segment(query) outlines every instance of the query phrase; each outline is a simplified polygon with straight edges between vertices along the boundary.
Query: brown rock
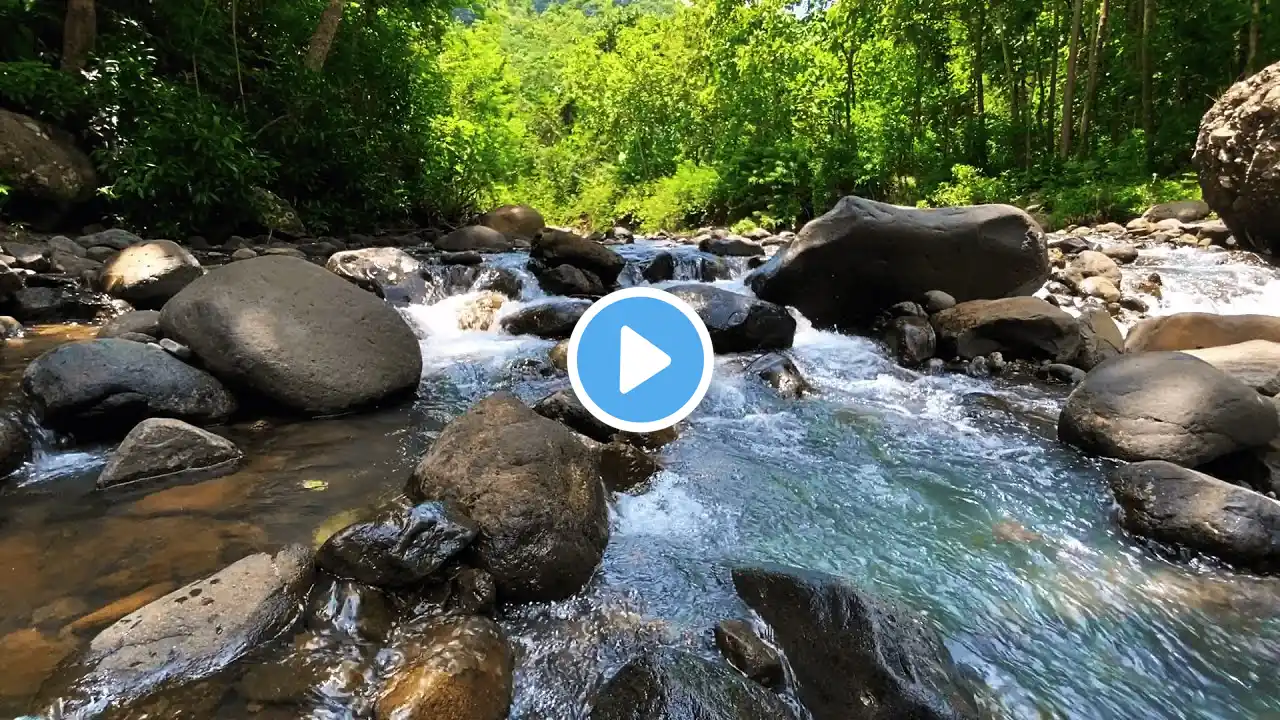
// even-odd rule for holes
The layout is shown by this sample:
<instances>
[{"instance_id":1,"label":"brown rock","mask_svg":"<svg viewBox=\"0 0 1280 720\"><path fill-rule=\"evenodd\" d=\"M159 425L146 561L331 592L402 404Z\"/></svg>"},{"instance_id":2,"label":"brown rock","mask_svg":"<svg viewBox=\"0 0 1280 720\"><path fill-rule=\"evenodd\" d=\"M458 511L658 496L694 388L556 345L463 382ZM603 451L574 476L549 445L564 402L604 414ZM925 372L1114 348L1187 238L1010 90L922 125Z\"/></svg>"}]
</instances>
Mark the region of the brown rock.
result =
<instances>
[{"instance_id":1,"label":"brown rock","mask_svg":"<svg viewBox=\"0 0 1280 720\"><path fill-rule=\"evenodd\" d=\"M417 641L418 647L409 651L409 662L391 678L376 703L376 717L380 720L504 720L508 715L513 693L512 675L513 661L507 642L497 625L487 618L472 617L445 621L431 628Z\"/></svg>"},{"instance_id":2,"label":"brown rock","mask_svg":"<svg viewBox=\"0 0 1280 720\"><path fill-rule=\"evenodd\" d=\"M55 667L75 649L75 641L68 638L52 639L33 629L22 629L0 637L0 698L11 699L26 699L34 696Z\"/></svg>"},{"instance_id":3,"label":"brown rock","mask_svg":"<svg viewBox=\"0 0 1280 720\"><path fill-rule=\"evenodd\" d=\"M1171 315L1149 318L1138 323L1130 329L1125 341L1126 352L1158 351L1196 349L1238 344L1252 340L1266 340L1280 343L1280 317L1254 314L1240 315L1221 315L1209 313L1179 313Z\"/></svg>"},{"instance_id":4,"label":"brown rock","mask_svg":"<svg viewBox=\"0 0 1280 720\"><path fill-rule=\"evenodd\" d=\"M175 585L171 582L161 582L149 586L109 604L74 621L64 629L64 633L78 634L101 629L173 591Z\"/></svg>"}]
</instances>

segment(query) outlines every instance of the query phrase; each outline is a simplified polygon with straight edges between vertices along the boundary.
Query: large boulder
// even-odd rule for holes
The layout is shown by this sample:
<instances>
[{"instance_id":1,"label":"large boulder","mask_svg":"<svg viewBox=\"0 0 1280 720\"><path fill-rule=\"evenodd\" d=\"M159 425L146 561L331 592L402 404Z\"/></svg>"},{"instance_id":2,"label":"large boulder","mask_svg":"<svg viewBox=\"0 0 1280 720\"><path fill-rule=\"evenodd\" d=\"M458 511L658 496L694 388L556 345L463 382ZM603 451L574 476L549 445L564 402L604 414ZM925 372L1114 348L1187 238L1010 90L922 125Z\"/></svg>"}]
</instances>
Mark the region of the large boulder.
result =
<instances>
[{"instance_id":1,"label":"large boulder","mask_svg":"<svg viewBox=\"0 0 1280 720\"><path fill-rule=\"evenodd\" d=\"M1108 476L1109 483L1121 509L1120 520L1123 527L1134 534L1161 542L1183 546L1249 569L1270 572L1280 569L1280 503L1259 493L1168 462L1146 461L1119 467Z\"/></svg>"},{"instance_id":2,"label":"large boulder","mask_svg":"<svg viewBox=\"0 0 1280 720\"><path fill-rule=\"evenodd\" d=\"M268 256L222 266L194 282L167 303L160 314L163 333L187 346L213 374L236 386L249 389L293 411L315 415L344 412L415 390L421 375L421 351L418 340L401 315L385 303L316 265L290 257Z\"/></svg>"},{"instance_id":3,"label":"large boulder","mask_svg":"<svg viewBox=\"0 0 1280 720\"><path fill-rule=\"evenodd\" d=\"M540 416L509 392L498 392L479 402L447 426L414 471L407 490L414 499L454 502L479 525L481 533L472 549L479 567L490 571L502 598L513 602L559 600L576 593L593 574L602 557L609 535L605 496L599 475L597 451L560 423Z\"/></svg>"},{"instance_id":4,"label":"large boulder","mask_svg":"<svg viewBox=\"0 0 1280 720\"><path fill-rule=\"evenodd\" d=\"M581 296L601 297L607 290L599 277L589 271L580 269L571 265L560 265L550 269L539 261L531 260L528 264L529 271L533 273L542 289L550 295Z\"/></svg>"},{"instance_id":5,"label":"large boulder","mask_svg":"<svg viewBox=\"0 0 1280 720\"><path fill-rule=\"evenodd\" d=\"M163 418L149 418L135 426L111 455L97 480L97 488L106 488L141 480L212 478L233 472L243 459L243 454L237 446L227 439L178 420Z\"/></svg>"},{"instance_id":6,"label":"large boulder","mask_svg":"<svg viewBox=\"0 0 1280 720\"><path fill-rule=\"evenodd\" d=\"M498 253L511 251L515 246L510 237L495 229L479 225L462 227L433 242L435 249L452 252L470 251Z\"/></svg>"},{"instance_id":7,"label":"large boulder","mask_svg":"<svg viewBox=\"0 0 1280 720\"><path fill-rule=\"evenodd\" d=\"M235 400L217 379L203 371L187 365L157 346L120 339L101 339L64 344L42 355L28 366L23 376L22 386L43 423L52 428L93 435L123 435L139 421L148 417L171 417L199 424L210 424L226 420L236 408Z\"/></svg>"},{"instance_id":8,"label":"large boulder","mask_svg":"<svg viewBox=\"0 0 1280 720\"><path fill-rule=\"evenodd\" d=\"M1280 433L1280 420L1273 405L1254 390L1198 358L1179 352L1153 352L1123 355L1101 363L1072 391L1057 420L1059 439L1092 453L1128 461L1163 460L1193 468L1233 452L1267 444Z\"/></svg>"},{"instance_id":9,"label":"large boulder","mask_svg":"<svg viewBox=\"0 0 1280 720\"><path fill-rule=\"evenodd\" d=\"M975 300L961 303L933 315L931 321L937 336L938 354L943 358L956 357L970 359L999 351L1007 358L1040 361L1066 362L1076 355L1080 347L1081 335L1077 320L1062 310L1041 299L1032 297L1016 297L991 300Z\"/></svg>"},{"instance_id":10,"label":"large boulder","mask_svg":"<svg viewBox=\"0 0 1280 720\"><path fill-rule=\"evenodd\" d=\"M276 233L289 237L302 237L308 234L307 229L296 209L285 199L270 191L260 187L253 187L250 192L250 204L258 223L269 232Z\"/></svg>"},{"instance_id":11,"label":"large boulder","mask_svg":"<svg viewBox=\"0 0 1280 720\"><path fill-rule=\"evenodd\" d=\"M339 251L330 256L325 265L326 269L364 289L374 292L379 296L392 301L407 302L417 299L414 295L425 290L420 261L398 248L390 247L367 248L369 249Z\"/></svg>"},{"instance_id":12,"label":"large boulder","mask_svg":"<svg viewBox=\"0 0 1280 720\"><path fill-rule=\"evenodd\" d=\"M731 575L739 596L774 630L774 638L787 657L794 672L799 696L815 720L895 720L899 718L936 719L976 716L968 690L959 684L951 658L933 630L922 620L865 593L838 577L780 566L734 568Z\"/></svg>"},{"instance_id":13,"label":"large boulder","mask_svg":"<svg viewBox=\"0 0 1280 720\"><path fill-rule=\"evenodd\" d=\"M539 261L548 268L554 268L560 265L570 265L581 270L587 271L598 277L605 287L612 287L625 265L624 259L619 255L605 246L570 232L550 228L546 228L539 232L533 241L530 253L531 258Z\"/></svg>"},{"instance_id":14,"label":"large boulder","mask_svg":"<svg viewBox=\"0 0 1280 720\"><path fill-rule=\"evenodd\" d=\"M1238 315L1224 315L1188 312L1145 319L1133 326L1125 337L1125 351L1132 352L1196 349L1238 344L1252 340L1266 340L1280 343L1280 317L1254 314Z\"/></svg>"},{"instance_id":15,"label":"large boulder","mask_svg":"<svg viewBox=\"0 0 1280 720\"><path fill-rule=\"evenodd\" d=\"M741 257L759 256L765 254L765 250L761 245L738 236L717 237L711 236L700 241L698 246L701 251L715 255Z\"/></svg>"},{"instance_id":16,"label":"large boulder","mask_svg":"<svg viewBox=\"0 0 1280 720\"><path fill-rule=\"evenodd\" d=\"M429 502L410 508L392 507L371 520L349 525L328 538L318 551L317 564L337 577L350 578L374 587L399 588L419 584L470 545L479 530L476 524L458 510L444 503Z\"/></svg>"},{"instance_id":17,"label":"large boulder","mask_svg":"<svg viewBox=\"0 0 1280 720\"><path fill-rule=\"evenodd\" d=\"M0 109L0 176L20 195L37 200L50 202L62 207L88 199L97 187L93 165L87 156L76 147L70 136L46 124L24 115Z\"/></svg>"},{"instance_id":18,"label":"large boulder","mask_svg":"<svg viewBox=\"0 0 1280 720\"><path fill-rule=\"evenodd\" d=\"M785 307L707 284L688 284L669 287L667 291L689 304L695 310L706 326L716 353L727 353L788 348L792 346L797 324Z\"/></svg>"},{"instance_id":19,"label":"large boulder","mask_svg":"<svg viewBox=\"0 0 1280 720\"><path fill-rule=\"evenodd\" d=\"M513 660L511 651L501 629L491 620L480 616L437 621L402 651L408 661L388 681L375 706L376 720L506 720L513 696Z\"/></svg>"},{"instance_id":20,"label":"large boulder","mask_svg":"<svg viewBox=\"0 0 1280 720\"><path fill-rule=\"evenodd\" d=\"M1177 220L1183 223L1190 223L1202 220L1210 214L1211 210L1208 204L1200 200L1184 200L1156 204L1150 207L1143 213L1142 218L1152 224L1167 220Z\"/></svg>"},{"instance_id":21,"label":"large boulder","mask_svg":"<svg viewBox=\"0 0 1280 720\"><path fill-rule=\"evenodd\" d=\"M186 249L169 240L155 240L131 246L112 257L101 270L100 284L104 292L127 301L137 307L158 308L204 273L198 260Z\"/></svg>"},{"instance_id":22,"label":"large boulder","mask_svg":"<svg viewBox=\"0 0 1280 720\"><path fill-rule=\"evenodd\" d=\"M561 299L528 304L502 317L500 323L502 330L513 335L533 335L547 339L558 340L569 338L577 322L592 304L590 300L570 299Z\"/></svg>"},{"instance_id":23,"label":"large boulder","mask_svg":"<svg viewBox=\"0 0 1280 720\"><path fill-rule=\"evenodd\" d=\"M690 653L672 650L653 650L624 665L597 692L591 703L590 720L793 720L797 717L777 696L728 667L712 663Z\"/></svg>"},{"instance_id":24,"label":"large boulder","mask_svg":"<svg viewBox=\"0 0 1280 720\"><path fill-rule=\"evenodd\" d=\"M1189 349L1182 352L1200 358L1266 396L1275 396L1280 393L1280 343L1264 340L1253 340L1242 343L1199 349Z\"/></svg>"},{"instance_id":25,"label":"large boulder","mask_svg":"<svg viewBox=\"0 0 1280 720\"><path fill-rule=\"evenodd\" d=\"M1280 112L1280 63L1276 63L1231 87L1203 117L1193 157L1205 201L1221 216L1239 243L1246 249L1268 252L1280 252L1280 171L1280 125L1275 121Z\"/></svg>"},{"instance_id":26,"label":"large boulder","mask_svg":"<svg viewBox=\"0 0 1280 720\"><path fill-rule=\"evenodd\" d=\"M109 626L92 640L82 659L67 667L70 684L57 679L44 690L50 699L61 697L61 712L54 716L96 717L109 707L122 707L161 688L210 676L261 644L277 636L291 625L312 583L314 568L311 552L300 546L289 546L273 556L265 553L248 556L207 578L182 587L146 605Z\"/></svg>"},{"instance_id":27,"label":"large boulder","mask_svg":"<svg viewBox=\"0 0 1280 720\"><path fill-rule=\"evenodd\" d=\"M504 205L487 212L479 218L478 224L498 231L511 238L533 239L545 225L544 219L538 211L531 207L524 205Z\"/></svg>"},{"instance_id":28,"label":"large boulder","mask_svg":"<svg viewBox=\"0 0 1280 720\"><path fill-rule=\"evenodd\" d=\"M915 301L931 290L941 290L962 301L1032 294L1049 278L1049 263L1042 230L1030 216L1015 207L998 205L923 210L889 205L855 197L844 197L832 211L806 224L795 241L750 277L751 287L761 299L795 307L818 326L859 327L868 324L883 309L901 301Z\"/></svg>"}]
</instances>

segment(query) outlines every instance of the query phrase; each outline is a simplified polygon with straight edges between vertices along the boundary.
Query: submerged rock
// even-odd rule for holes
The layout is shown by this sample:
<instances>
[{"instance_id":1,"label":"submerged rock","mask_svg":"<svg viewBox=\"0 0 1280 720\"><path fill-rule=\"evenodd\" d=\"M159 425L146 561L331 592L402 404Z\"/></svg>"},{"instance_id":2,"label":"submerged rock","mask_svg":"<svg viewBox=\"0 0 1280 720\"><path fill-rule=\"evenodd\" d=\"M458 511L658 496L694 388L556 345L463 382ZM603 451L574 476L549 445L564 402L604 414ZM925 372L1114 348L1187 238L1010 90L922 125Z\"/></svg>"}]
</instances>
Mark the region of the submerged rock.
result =
<instances>
[{"instance_id":1,"label":"submerged rock","mask_svg":"<svg viewBox=\"0 0 1280 720\"><path fill-rule=\"evenodd\" d=\"M202 276L204 271L199 262L188 250L169 240L156 240L131 246L113 257L102 269L100 283L104 292L142 308L158 308L192 282Z\"/></svg>"},{"instance_id":2,"label":"submerged rock","mask_svg":"<svg viewBox=\"0 0 1280 720\"><path fill-rule=\"evenodd\" d=\"M783 353L770 353L754 359L746 368L746 372L759 378L769 384L784 398L796 399L812 392L813 388L802 375L791 357Z\"/></svg>"},{"instance_id":3,"label":"submerged rock","mask_svg":"<svg viewBox=\"0 0 1280 720\"><path fill-rule=\"evenodd\" d=\"M480 526L481 533L473 547L479 566L491 572L501 598L514 602L556 600L571 596L585 584L601 560L609 535L604 491L600 481L597 452L561 424L537 414L509 392L495 392L448 425L415 469L407 490L412 498L454 502Z\"/></svg>"},{"instance_id":4,"label":"submerged rock","mask_svg":"<svg viewBox=\"0 0 1280 720\"><path fill-rule=\"evenodd\" d=\"M232 473L243 458L243 453L229 440L178 420L151 417L135 426L111 455L95 483L99 489L142 480L208 478Z\"/></svg>"},{"instance_id":5,"label":"submerged rock","mask_svg":"<svg viewBox=\"0 0 1280 720\"><path fill-rule=\"evenodd\" d=\"M1079 349L1081 336L1078 322L1072 316L1042 300L1032 297L1017 297L994 300L979 300L964 302L932 316L931 321L937 335L939 355L943 357L958 357L971 359L998 351L1009 360L1021 360L1065 362L1073 358Z\"/></svg>"},{"instance_id":6,"label":"submerged rock","mask_svg":"<svg viewBox=\"0 0 1280 720\"><path fill-rule=\"evenodd\" d=\"M716 354L787 348L792 347L797 322L784 307L710 285L686 284L667 288L667 291L688 303L698 314L708 329Z\"/></svg>"},{"instance_id":7,"label":"submerged rock","mask_svg":"<svg viewBox=\"0 0 1280 720\"><path fill-rule=\"evenodd\" d=\"M728 620L718 623L714 630L714 637L716 645L728 662L749 678L766 687L775 688L783 684L784 676L781 658L777 651L761 639L755 632L750 623L744 620Z\"/></svg>"},{"instance_id":8,"label":"submerged rock","mask_svg":"<svg viewBox=\"0 0 1280 720\"><path fill-rule=\"evenodd\" d=\"M158 347L114 338L68 343L43 354L28 366L23 376L23 388L44 424L52 428L98 436L123 434L146 417L171 417L199 424L211 424L226 420L236 408L235 400L213 376L184 363Z\"/></svg>"},{"instance_id":9,"label":"submerged rock","mask_svg":"<svg viewBox=\"0 0 1280 720\"><path fill-rule=\"evenodd\" d=\"M311 554L304 547L289 546L274 556L265 553L248 556L207 578L188 584L124 617L96 636L79 662L69 669L73 678L68 692L61 692L62 682L50 685L50 695L61 697L65 713L94 716L107 708L125 706L161 688L210 676L257 646L277 636L291 624L315 574Z\"/></svg>"},{"instance_id":10,"label":"submerged rock","mask_svg":"<svg viewBox=\"0 0 1280 720\"><path fill-rule=\"evenodd\" d=\"M508 715L513 693L513 662L510 650L501 630L493 621L478 616L440 622L412 641L415 645L404 651L408 658L407 664L393 675L376 702L375 712L377 720L504 720Z\"/></svg>"},{"instance_id":11,"label":"submerged rock","mask_svg":"<svg viewBox=\"0 0 1280 720\"><path fill-rule=\"evenodd\" d=\"M391 508L370 521L352 524L334 534L320 548L317 555L317 564L338 577L350 578L377 587L397 588L410 586L420 583L469 546L478 533L477 525L456 508L440 502L427 502L411 508Z\"/></svg>"},{"instance_id":12,"label":"submerged rock","mask_svg":"<svg viewBox=\"0 0 1280 720\"><path fill-rule=\"evenodd\" d=\"M284 257L263 257L222 266L194 282L166 304L160 316L164 334L188 346L211 372L235 386L248 388L290 410L311 415L325 415L357 409L416 389L421 376L421 349L417 338L396 309L312 263Z\"/></svg>"},{"instance_id":13,"label":"submerged rock","mask_svg":"<svg viewBox=\"0 0 1280 720\"><path fill-rule=\"evenodd\" d=\"M1267 572L1280 570L1280 503L1261 494L1167 462L1147 461L1122 466L1110 474L1108 480L1121 508L1120 523L1128 530L1137 535L1186 547L1246 568Z\"/></svg>"},{"instance_id":14,"label":"submerged rock","mask_svg":"<svg viewBox=\"0 0 1280 720\"><path fill-rule=\"evenodd\" d=\"M773 628L777 643L785 653L795 673L798 695L815 720L926 718L964 718L976 716L968 690L957 683L957 672L946 650L934 632L924 622L866 594L840 578L792 568L767 566L733 569L733 583L742 599Z\"/></svg>"},{"instance_id":15,"label":"submerged rock","mask_svg":"<svg viewBox=\"0 0 1280 720\"><path fill-rule=\"evenodd\" d=\"M960 301L1033 294L1048 278L1049 266L1042 230L1028 214L1012 206L996 205L926 210L889 205L855 197L845 197L831 211L807 224L793 243L748 279L760 299L795 307L818 326L856 328L869 324L880 310L902 300L916 300L931 290L944 291Z\"/></svg>"},{"instance_id":16,"label":"submerged rock","mask_svg":"<svg viewBox=\"0 0 1280 720\"><path fill-rule=\"evenodd\" d=\"M1129 330L1125 340L1125 352L1135 352L1196 349L1238 344L1252 340L1266 340L1280 343L1280 317L1254 314L1234 315L1221 315L1210 313L1177 313L1170 315L1150 318L1140 321Z\"/></svg>"},{"instance_id":17,"label":"submerged rock","mask_svg":"<svg viewBox=\"0 0 1280 720\"><path fill-rule=\"evenodd\" d=\"M711 663L687 652L668 650L655 650L627 663L597 692L591 703L589 720L794 720L795 714L773 694L727 667Z\"/></svg>"},{"instance_id":18,"label":"submerged rock","mask_svg":"<svg viewBox=\"0 0 1280 720\"><path fill-rule=\"evenodd\" d=\"M1091 453L1128 461L1165 460L1192 468L1238 450L1265 445L1280 433L1280 420L1273 405L1251 388L1205 362L1184 353L1154 352L1125 355L1108 360L1094 368L1069 396L1058 420L1058 438Z\"/></svg>"},{"instance_id":19,"label":"submerged rock","mask_svg":"<svg viewBox=\"0 0 1280 720\"><path fill-rule=\"evenodd\" d=\"M505 332L514 335L535 335L542 338L556 340L567 339L571 334L576 323L592 304L590 300L564 299L529 304L501 318L500 325Z\"/></svg>"}]
</instances>

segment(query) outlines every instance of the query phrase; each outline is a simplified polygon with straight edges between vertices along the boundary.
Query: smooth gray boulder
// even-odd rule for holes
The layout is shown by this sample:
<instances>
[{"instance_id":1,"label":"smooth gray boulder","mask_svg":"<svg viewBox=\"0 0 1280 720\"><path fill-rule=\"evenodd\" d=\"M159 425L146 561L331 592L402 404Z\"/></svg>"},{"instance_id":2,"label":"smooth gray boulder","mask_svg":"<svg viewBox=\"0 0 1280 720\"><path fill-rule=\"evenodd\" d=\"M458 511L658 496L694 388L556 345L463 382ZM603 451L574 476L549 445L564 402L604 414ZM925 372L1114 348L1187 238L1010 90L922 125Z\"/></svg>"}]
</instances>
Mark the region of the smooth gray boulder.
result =
<instances>
[{"instance_id":1,"label":"smooth gray boulder","mask_svg":"<svg viewBox=\"0 0 1280 720\"><path fill-rule=\"evenodd\" d=\"M160 322L164 335L186 345L210 372L235 387L246 389L295 412L310 415L328 415L362 408L416 390L421 376L421 349L417 338L402 316L386 303L312 263L288 257L267 256L224 265L192 283L163 307Z\"/></svg>"},{"instance_id":2,"label":"smooth gray boulder","mask_svg":"<svg viewBox=\"0 0 1280 720\"><path fill-rule=\"evenodd\" d=\"M1070 365L1088 371L1107 359L1124 353L1124 337L1113 318L1104 309L1094 308L1084 310L1077 319L1080 333L1080 345L1075 357L1070 360Z\"/></svg>"},{"instance_id":3,"label":"smooth gray boulder","mask_svg":"<svg viewBox=\"0 0 1280 720\"><path fill-rule=\"evenodd\" d=\"M792 346L797 324L785 307L724 289L704 284L684 284L665 288L668 292L689 304L697 313L707 328L716 354L788 348Z\"/></svg>"},{"instance_id":4,"label":"smooth gray boulder","mask_svg":"<svg viewBox=\"0 0 1280 720\"><path fill-rule=\"evenodd\" d=\"M155 240L131 246L116 254L101 269L100 283L103 291L141 308L158 308L205 272L198 261L187 249L169 240Z\"/></svg>"},{"instance_id":5,"label":"smooth gray boulder","mask_svg":"<svg viewBox=\"0 0 1280 720\"><path fill-rule=\"evenodd\" d=\"M1150 352L1118 356L1096 366L1069 396L1058 418L1058 438L1093 454L1130 461L1163 460L1194 468L1230 453L1267 444L1280 433L1280 419L1273 404L1246 385L1198 358L1179 352Z\"/></svg>"},{"instance_id":6,"label":"smooth gray boulder","mask_svg":"<svg viewBox=\"0 0 1280 720\"><path fill-rule=\"evenodd\" d=\"M99 489L145 480L209 479L234 472L244 457L242 451L229 440L181 421L167 418L151 418L144 420L131 430L121 443L110 455L96 482Z\"/></svg>"},{"instance_id":7,"label":"smooth gray boulder","mask_svg":"<svg viewBox=\"0 0 1280 720\"><path fill-rule=\"evenodd\" d=\"M1265 340L1280 343L1280 317L1259 314L1223 315L1213 313L1186 312L1144 319L1133 326L1125 337L1125 351L1132 352L1198 349L1237 344L1253 340Z\"/></svg>"},{"instance_id":8,"label":"smooth gray boulder","mask_svg":"<svg viewBox=\"0 0 1280 720\"><path fill-rule=\"evenodd\" d=\"M568 265L589 272L599 279L606 288L613 287L625 265L623 258L605 246L570 232L549 228L545 228L534 237L529 258L539 261L549 270L561 265Z\"/></svg>"},{"instance_id":9,"label":"smooth gray boulder","mask_svg":"<svg viewBox=\"0 0 1280 720\"><path fill-rule=\"evenodd\" d=\"M1120 522L1125 529L1139 536L1192 549L1245 568L1265 572L1280 570L1280 503L1259 493L1171 463L1162 461L1144 461L1123 466L1110 473L1108 481L1121 509Z\"/></svg>"},{"instance_id":10,"label":"smooth gray boulder","mask_svg":"<svg viewBox=\"0 0 1280 720\"><path fill-rule=\"evenodd\" d=\"M226 420L236 408L235 400L219 381L209 374L184 363L157 346L111 338L68 343L43 354L29 365L23 375L22 386L42 422L51 428L95 436L122 436L140 420L150 417L171 417L198 424L213 424Z\"/></svg>"},{"instance_id":11,"label":"smooth gray boulder","mask_svg":"<svg viewBox=\"0 0 1280 720\"><path fill-rule=\"evenodd\" d=\"M880 311L900 301L914 301L934 290L943 291L959 302L1033 294L1049 277L1049 263L1042 229L1028 214L1012 206L994 205L923 210L890 205L856 197L845 197L831 211L807 224L788 248L780 252L748 279L760 299L794 307L820 327L860 328L870 323Z\"/></svg>"},{"instance_id":12,"label":"smooth gray boulder","mask_svg":"<svg viewBox=\"0 0 1280 720\"><path fill-rule=\"evenodd\" d=\"M782 566L736 567L731 573L738 595L774 630L774 638L794 670L798 695L815 720L895 720L912 717L921 720L977 717L969 691L958 682L958 672L936 633L922 619L908 614L834 576Z\"/></svg>"}]
</instances>

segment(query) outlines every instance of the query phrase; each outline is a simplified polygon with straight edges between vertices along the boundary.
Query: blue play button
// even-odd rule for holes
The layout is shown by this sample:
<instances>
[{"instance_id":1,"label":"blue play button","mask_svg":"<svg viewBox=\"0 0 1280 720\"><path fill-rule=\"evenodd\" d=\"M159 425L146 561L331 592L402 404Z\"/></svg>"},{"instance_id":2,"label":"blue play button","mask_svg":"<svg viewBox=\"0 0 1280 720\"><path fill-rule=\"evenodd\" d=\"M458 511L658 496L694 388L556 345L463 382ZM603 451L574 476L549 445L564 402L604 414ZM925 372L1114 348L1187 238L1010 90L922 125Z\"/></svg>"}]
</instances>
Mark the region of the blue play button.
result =
<instances>
[{"instance_id":1,"label":"blue play button","mask_svg":"<svg viewBox=\"0 0 1280 720\"><path fill-rule=\"evenodd\" d=\"M568 369L573 388L585 407L599 420L622 431L651 432L670 427L689 415L706 394L712 375L714 358L711 340L706 327L691 306L668 292L649 287L636 287L613 292L592 305L576 324L568 344Z\"/></svg>"}]
</instances>

